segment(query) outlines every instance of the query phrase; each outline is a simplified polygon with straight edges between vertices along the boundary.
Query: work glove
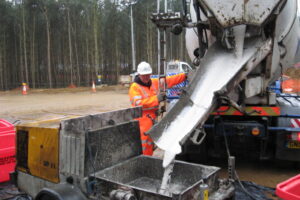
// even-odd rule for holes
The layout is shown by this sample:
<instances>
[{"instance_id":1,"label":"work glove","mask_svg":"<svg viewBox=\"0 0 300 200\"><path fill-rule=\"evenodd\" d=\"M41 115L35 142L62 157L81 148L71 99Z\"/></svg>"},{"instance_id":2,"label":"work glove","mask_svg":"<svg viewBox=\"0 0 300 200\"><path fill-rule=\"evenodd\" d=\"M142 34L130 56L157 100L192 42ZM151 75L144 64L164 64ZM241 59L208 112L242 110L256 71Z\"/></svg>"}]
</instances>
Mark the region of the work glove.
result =
<instances>
[{"instance_id":1,"label":"work glove","mask_svg":"<svg viewBox=\"0 0 300 200\"><path fill-rule=\"evenodd\" d=\"M161 102L165 100L166 100L166 93L165 92L161 92L161 93L157 95L158 101Z\"/></svg>"}]
</instances>

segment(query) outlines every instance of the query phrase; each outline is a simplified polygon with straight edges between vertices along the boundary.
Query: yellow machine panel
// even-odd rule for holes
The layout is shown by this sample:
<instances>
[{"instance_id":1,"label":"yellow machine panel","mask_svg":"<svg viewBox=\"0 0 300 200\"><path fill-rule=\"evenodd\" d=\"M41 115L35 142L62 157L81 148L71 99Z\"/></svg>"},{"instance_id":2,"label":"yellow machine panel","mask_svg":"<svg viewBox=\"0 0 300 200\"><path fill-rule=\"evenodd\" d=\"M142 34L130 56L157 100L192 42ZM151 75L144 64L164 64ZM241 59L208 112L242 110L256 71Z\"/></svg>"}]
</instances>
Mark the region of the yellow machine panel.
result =
<instances>
[{"instance_id":1,"label":"yellow machine panel","mask_svg":"<svg viewBox=\"0 0 300 200\"><path fill-rule=\"evenodd\" d=\"M50 126L39 124L27 124L25 125L17 126L17 169L24 172L32 175L55 183L59 183L59 126ZM60 124L57 121L56 124Z\"/></svg>"}]
</instances>

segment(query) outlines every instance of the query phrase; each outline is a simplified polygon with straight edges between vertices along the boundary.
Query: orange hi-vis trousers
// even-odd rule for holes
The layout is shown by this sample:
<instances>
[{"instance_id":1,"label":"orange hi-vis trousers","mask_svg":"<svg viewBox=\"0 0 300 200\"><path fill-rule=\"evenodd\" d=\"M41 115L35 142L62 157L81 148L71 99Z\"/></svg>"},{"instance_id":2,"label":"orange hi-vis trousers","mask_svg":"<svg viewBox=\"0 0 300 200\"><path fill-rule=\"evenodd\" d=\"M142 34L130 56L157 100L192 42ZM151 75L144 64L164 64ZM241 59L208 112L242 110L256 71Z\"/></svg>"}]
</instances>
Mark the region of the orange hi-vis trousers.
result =
<instances>
[{"instance_id":1,"label":"orange hi-vis trousers","mask_svg":"<svg viewBox=\"0 0 300 200\"><path fill-rule=\"evenodd\" d=\"M154 145L153 141L150 136L145 134L153 125L153 121L156 117L156 115L155 113L157 109L153 109L155 110L147 111L143 111L143 114L141 118L138 118L140 127L140 134L142 146L143 154L146 155L150 155L150 157L153 153L153 149Z\"/></svg>"}]
</instances>

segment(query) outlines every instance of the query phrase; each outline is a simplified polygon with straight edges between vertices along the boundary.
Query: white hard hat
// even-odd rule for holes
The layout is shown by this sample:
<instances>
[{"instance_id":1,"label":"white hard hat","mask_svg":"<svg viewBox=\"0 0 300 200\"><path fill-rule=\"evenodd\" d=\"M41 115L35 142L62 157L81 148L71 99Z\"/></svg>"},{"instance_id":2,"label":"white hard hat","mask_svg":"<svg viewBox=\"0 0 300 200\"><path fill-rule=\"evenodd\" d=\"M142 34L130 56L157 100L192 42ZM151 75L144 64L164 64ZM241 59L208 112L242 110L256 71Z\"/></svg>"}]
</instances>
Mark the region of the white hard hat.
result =
<instances>
[{"instance_id":1,"label":"white hard hat","mask_svg":"<svg viewBox=\"0 0 300 200\"><path fill-rule=\"evenodd\" d=\"M137 73L141 75L152 74L152 69L149 63L143 61L143 62L140 63L137 68Z\"/></svg>"}]
</instances>

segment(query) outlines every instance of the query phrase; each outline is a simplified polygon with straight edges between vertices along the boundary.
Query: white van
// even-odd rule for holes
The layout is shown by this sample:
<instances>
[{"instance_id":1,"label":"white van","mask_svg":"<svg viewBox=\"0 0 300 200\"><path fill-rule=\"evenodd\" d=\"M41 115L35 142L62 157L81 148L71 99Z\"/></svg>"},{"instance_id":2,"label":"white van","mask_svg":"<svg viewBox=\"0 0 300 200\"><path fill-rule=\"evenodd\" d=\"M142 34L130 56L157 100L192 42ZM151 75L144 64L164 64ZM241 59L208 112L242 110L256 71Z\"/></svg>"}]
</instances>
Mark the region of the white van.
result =
<instances>
[{"instance_id":1,"label":"white van","mask_svg":"<svg viewBox=\"0 0 300 200\"><path fill-rule=\"evenodd\" d=\"M168 62L166 68L166 72L167 74L172 73L187 73L193 70L193 69L188 63L176 60L177 61L172 61Z\"/></svg>"},{"instance_id":2,"label":"white van","mask_svg":"<svg viewBox=\"0 0 300 200\"><path fill-rule=\"evenodd\" d=\"M189 72L194 70L188 63L176 60L177 61L171 61L167 63L166 70L166 75L169 75L181 73L189 73ZM133 82L135 78L138 74L139 73L135 72L130 74L131 80L131 82ZM157 78L158 76L159 75L155 74L150 77L152 78Z\"/></svg>"}]
</instances>

